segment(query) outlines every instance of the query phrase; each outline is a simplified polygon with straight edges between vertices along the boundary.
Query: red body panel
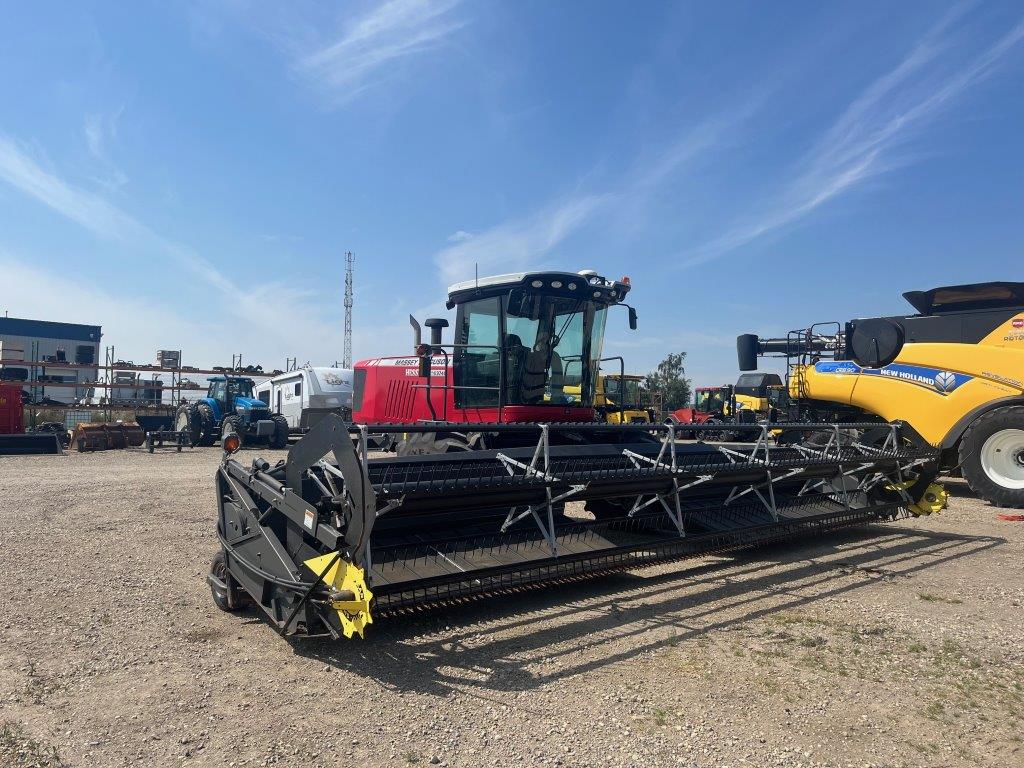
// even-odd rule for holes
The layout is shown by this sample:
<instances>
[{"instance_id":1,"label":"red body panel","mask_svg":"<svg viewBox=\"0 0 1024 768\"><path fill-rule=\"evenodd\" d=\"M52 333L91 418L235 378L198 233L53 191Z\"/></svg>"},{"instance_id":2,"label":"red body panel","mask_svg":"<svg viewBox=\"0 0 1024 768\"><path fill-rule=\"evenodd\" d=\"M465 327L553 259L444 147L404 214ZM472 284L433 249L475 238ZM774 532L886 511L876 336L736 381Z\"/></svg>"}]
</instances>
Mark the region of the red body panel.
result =
<instances>
[{"instance_id":1,"label":"red body panel","mask_svg":"<svg viewBox=\"0 0 1024 768\"><path fill-rule=\"evenodd\" d=\"M596 417L592 407L542 406L528 405L504 406L500 413L497 407L458 409L455 405L455 390L443 388L452 386L452 366L436 365L432 368L430 400L428 405L426 379L418 377L418 357L379 358L357 362L355 366L357 380L366 371L360 408L353 411L353 422L361 424L383 424L388 423L409 424L430 420L472 423L575 422L591 422Z\"/></svg>"},{"instance_id":2,"label":"red body panel","mask_svg":"<svg viewBox=\"0 0 1024 768\"><path fill-rule=\"evenodd\" d=\"M24 434L22 390L21 385L0 384L0 434Z\"/></svg>"},{"instance_id":3,"label":"red body panel","mask_svg":"<svg viewBox=\"0 0 1024 768\"><path fill-rule=\"evenodd\" d=\"M701 424L705 423L712 418L712 414L689 407L678 409L671 414L679 423L686 424Z\"/></svg>"}]
</instances>

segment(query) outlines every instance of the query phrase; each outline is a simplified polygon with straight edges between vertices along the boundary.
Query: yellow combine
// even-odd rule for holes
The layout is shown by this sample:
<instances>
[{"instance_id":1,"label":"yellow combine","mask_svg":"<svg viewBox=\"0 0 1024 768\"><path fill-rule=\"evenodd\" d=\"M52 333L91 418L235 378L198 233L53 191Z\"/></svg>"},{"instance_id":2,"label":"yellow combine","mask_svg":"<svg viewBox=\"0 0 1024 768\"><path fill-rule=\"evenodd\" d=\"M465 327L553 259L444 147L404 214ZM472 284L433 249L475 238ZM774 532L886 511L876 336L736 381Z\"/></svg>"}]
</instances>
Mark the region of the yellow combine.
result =
<instances>
[{"instance_id":1,"label":"yellow combine","mask_svg":"<svg viewBox=\"0 0 1024 768\"><path fill-rule=\"evenodd\" d=\"M1024 282L991 282L904 293L916 314L853 320L840 327L838 323L791 332L785 339L761 339L748 333L737 340L740 370L755 370L758 355L778 355L788 359L788 390L797 418L862 419L867 415L907 424L911 438L941 450L943 470L959 470L976 493L998 506L1024 507Z\"/></svg>"}]
</instances>

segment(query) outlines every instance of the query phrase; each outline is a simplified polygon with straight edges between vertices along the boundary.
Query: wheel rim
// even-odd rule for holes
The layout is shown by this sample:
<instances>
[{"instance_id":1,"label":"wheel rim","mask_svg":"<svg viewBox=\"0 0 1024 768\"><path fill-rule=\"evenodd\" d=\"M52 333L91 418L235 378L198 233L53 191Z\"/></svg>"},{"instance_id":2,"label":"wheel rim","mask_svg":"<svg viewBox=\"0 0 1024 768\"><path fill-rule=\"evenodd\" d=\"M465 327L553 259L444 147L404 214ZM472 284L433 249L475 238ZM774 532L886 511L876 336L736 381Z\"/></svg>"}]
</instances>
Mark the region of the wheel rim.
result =
<instances>
[{"instance_id":1,"label":"wheel rim","mask_svg":"<svg viewBox=\"0 0 1024 768\"><path fill-rule=\"evenodd\" d=\"M189 425L188 422L189 421L187 413L180 413L177 417L175 425L175 431L181 432L187 430Z\"/></svg>"},{"instance_id":2,"label":"wheel rim","mask_svg":"<svg viewBox=\"0 0 1024 768\"><path fill-rule=\"evenodd\" d=\"M992 434L983 444L980 453L981 466L985 473L992 481L1005 488L1024 489L1024 430L1016 429L1005 429Z\"/></svg>"}]
</instances>

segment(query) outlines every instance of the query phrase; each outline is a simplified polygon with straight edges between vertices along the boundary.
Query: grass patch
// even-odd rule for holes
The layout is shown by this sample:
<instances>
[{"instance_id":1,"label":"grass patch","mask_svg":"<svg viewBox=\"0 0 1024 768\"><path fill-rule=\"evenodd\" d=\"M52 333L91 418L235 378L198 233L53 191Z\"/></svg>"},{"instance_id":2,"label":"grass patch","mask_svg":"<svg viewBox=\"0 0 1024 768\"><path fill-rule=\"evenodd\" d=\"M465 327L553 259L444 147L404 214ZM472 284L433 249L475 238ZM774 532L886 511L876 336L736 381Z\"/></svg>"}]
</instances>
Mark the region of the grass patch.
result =
<instances>
[{"instance_id":1,"label":"grass patch","mask_svg":"<svg viewBox=\"0 0 1024 768\"><path fill-rule=\"evenodd\" d=\"M781 624L788 626L796 625L813 626L828 626L829 622L821 618L805 614L780 612L772 615L772 619Z\"/></svg>"},{"instance_id":2,"label":"grass patch","mask_svg":"<svg viewBox=\"0 0 1024 768\"><path fill-rule=\"evenodd\" d=\"M943 596L930 593L918 593L917 595L918 599L925 602L940 603L955 605L964 603L960 598L948 598Z\"/></svg>"},{"instance_id":3,"label":"grass patch","mask_svg":"<svg viewBox=\"0 0 1024 768\"><path fill-rule=\"evenodd\" d=\"M668 712L664 709L660 708L654 708L653 715L654 721L657 726L662 727L666 725Z\"/></svg>"},{"instance_id":4,"label":"grass patch","mask_svg":"<svg viewBox=\"0 0 1024 768\"><path fill-rule=\"evenodd\" d=\"M404 758L407 764L416 764L420 762L421 758L416 752L409 751L404 754Z\"/></svg>"},{"instance_id":5,"label":"grass patch","mask_svg":"<svg viewBox=\"0 0 1024 768\"><path fill-rule=\"evenodd\" d=\"M28 736L20 725L10 722L5 722L0 729L0 764L8 768L68 768L66 763L61 760L55 747L44 745L37 740Z\"/></svg>"}]
</instances>

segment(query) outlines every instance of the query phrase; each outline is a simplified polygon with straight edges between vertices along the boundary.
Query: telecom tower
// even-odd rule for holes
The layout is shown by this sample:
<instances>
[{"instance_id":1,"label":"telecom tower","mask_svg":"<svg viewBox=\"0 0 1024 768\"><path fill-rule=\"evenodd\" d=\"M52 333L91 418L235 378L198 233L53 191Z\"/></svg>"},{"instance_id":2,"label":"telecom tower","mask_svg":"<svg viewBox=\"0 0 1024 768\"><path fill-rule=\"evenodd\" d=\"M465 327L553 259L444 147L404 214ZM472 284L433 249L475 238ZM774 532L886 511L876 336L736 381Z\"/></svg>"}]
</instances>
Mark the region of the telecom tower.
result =
<instances>
[{"instance_id":1,"label":"telecom tower","mask_svg":"<svg viewBox=\"0 0 1024 768\"><path fill-rule=\"evenodd\" d=\"M353 296L353 272L354 256L351 251L345 254L346 262L345 290L344 299L345 314L344 333L344 350L342 367L346 369L352 368L352 318Z\"/></svg>"}]
</instances>

